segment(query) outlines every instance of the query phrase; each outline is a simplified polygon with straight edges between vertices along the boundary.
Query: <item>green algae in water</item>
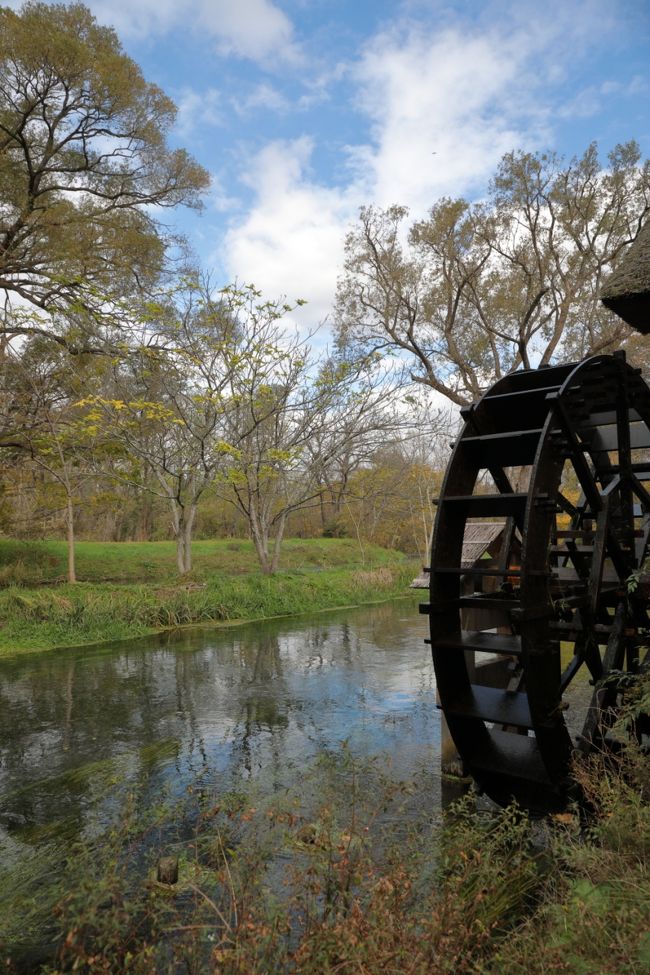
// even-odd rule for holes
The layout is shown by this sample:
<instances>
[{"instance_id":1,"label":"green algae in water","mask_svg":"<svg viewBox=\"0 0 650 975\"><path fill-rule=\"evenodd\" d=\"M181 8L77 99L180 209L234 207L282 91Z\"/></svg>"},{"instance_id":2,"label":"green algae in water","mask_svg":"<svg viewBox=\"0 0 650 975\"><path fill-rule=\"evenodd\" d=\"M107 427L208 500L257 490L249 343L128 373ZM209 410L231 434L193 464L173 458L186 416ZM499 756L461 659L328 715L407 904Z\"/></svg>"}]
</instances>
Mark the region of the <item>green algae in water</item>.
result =
<instances>
[{"instance_id":1,"label":"green algae in water","mask_svg":"<svg viewBox=\"0 0 650 975\"><path fill-rule=\"evenodd\" d=\"M35 792L48 793L70 790L77 792L84 792L89 790L91 786L95 789L107 789L122 782L125 774L134 764L134 758L138 765L145 767L158 765L163 762L177 758L180 748L179 742L175 739L165 739L158 742L151 742L138 749L105 759L88 762L69 769L54 776L37 779L7 793L0 801L0 810L16 799Z\"/></svg>"}]
</instances>

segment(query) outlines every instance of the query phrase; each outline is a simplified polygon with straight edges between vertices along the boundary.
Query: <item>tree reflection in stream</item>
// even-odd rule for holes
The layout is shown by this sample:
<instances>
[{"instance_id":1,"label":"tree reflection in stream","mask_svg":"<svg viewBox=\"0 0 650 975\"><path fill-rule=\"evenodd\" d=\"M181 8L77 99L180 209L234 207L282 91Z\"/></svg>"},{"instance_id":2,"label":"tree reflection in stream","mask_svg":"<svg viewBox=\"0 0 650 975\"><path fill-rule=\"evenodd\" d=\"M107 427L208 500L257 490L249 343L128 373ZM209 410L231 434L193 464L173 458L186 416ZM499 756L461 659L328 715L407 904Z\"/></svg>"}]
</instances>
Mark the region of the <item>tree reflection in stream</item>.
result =
<instances>
[{"instance_id":1,"label":"tree reflection in stream","mask_svg":"<svg viewBox=\"0 0 650 975\"><path fill-rule=\"evenodd\" d=\"M6 660L0 664L0 837L11 861L60 828L68 839L99 828L110 812L117 787L136 788L143 804L161 795L180 796L194 776L212 776L225 791L251 780L265 793L299 784L303 769L320 754L347 740L352 751L361 755L382 754L398 777L410 775L418 765L437 766L440 729L429 653L424 645L424 626L410 600L319 616L311 621L281 620L220 629L191 630L109 647L71 649Z\"/></svg>"},{"instance_id":2,"label":"tree reflection in stream","mask_svg":"<svg viewBox=\"0 0 650 975\"><path fill-rule=\"evenodd\" d=\"M233 796L257 797L258 805L299 801L303 811L315 810L332 789L343 741L345 755L366 764L367 773L357 784L371 806L378 775L419 781L414 803L434 820L440 805L439 760L440 727L430 655L424 644L425 625L411 599L300 620L280 620L223 628L188 630L112 646L63 650L3 660L0 665L0 957L5 946L30 966L48 956L53 906L83 868L69 851L98 849L108 825L126 822L135 808L138 824L157 823L137 847L127 841L135 870L142 870L147 855L189 837L202 799L228 803ZM338 785L344 815L350 800L344 776ZM278 849L278 862L268 876L281 876L284 853ZM332 756L333 765L317 764L323 756Z\"/></svg>"}]
</instances>

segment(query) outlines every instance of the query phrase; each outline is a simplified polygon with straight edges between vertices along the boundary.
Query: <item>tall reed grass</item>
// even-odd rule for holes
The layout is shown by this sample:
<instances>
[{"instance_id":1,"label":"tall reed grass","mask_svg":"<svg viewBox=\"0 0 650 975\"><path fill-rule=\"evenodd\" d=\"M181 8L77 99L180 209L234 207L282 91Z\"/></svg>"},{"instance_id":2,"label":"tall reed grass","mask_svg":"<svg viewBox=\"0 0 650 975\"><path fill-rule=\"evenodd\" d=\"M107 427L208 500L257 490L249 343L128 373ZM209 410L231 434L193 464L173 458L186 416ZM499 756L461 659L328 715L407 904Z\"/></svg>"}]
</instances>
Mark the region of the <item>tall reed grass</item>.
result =
<instances>
[{"instance_id":1,"label":"tall reed grass","mask_svg":"<svg viewBox=\"0 0 650 975\"><path fill-rule=\"evenodd\" d=\"M162 628L299 614L385 599L407 593L414 569L409 563L400 561L393 565L369 570L339 568L319 571L295 570L264 577L260 573L212 577L204 585L120 585L78 583L73 586L41 587L37 589L14 586L0 591L0 653L6 654L24 649L43 649L141 636Z\"/></svg>"}]
</instances>

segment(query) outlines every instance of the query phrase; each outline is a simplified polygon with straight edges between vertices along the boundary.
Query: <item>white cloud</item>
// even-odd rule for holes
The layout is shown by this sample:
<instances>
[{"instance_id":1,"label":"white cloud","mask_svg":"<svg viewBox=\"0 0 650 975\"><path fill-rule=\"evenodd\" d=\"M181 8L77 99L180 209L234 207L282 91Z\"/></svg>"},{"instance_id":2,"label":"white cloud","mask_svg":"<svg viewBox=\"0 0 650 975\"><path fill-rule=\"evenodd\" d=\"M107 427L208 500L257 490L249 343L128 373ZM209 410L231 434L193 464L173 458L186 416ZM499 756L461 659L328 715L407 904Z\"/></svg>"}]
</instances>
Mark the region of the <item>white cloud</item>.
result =
<instances>
[{"instance_id":1,"label":"white cloud","mask_svg":"<svg viewBox=\"0 0 650 975\"><path fill-rule=\"evenodd\" d=\"M314 145L307 136L293 141L273 141L251 160L242 178L255 193L251 207L243 219L230 225L221 259L230 276L253 281L267 293L307 298L306 316L312 324L327 315L332 306L337 276L342 272L344 237L363 203L405 203L419 216L441 195L465 192L490 174L503 152L526 143L526 127L517 127L511 104L522 97L513 90L521 69L515 41L490 35L471 39L457 31L404 34L398 30L378 36L365 51L353 76L358 86L358 106L371 122L371 141L347 148L349 160L347 185L332 188L317 181L309 168Z\"/></svg>"},{"instance_id":2,"label":"white cloud","mask_svg":"<svg viewBox=\"0 0 650 975\"><path fill-rule=\"evenodd\" d=\"M633 96L647 93L648 89L648 84L645 78L639 75L635 75L630 82L627 88L626 94Z\"/></svg>"},{"instance_id":3,"label":"white cloud","mask_svg":"<svg viewBox=\"0 0 650 975\"><path fill-rule=\"evenodd\" d=\"M161 34L168 30L177 22L179 7L183 7L183 2L176 3L172 0L101 0L89 0L87 5L100 22L114 27L120 37L142 37Z\"/></svg>"},{"instance_id":4,"label":"white cloud","mask_svg":"<svg viewBox=\"0 0 650 975\"><path fill-rule=\"evenodd\" d=\"M471 37L454 29L439 33L411 33L404 37L397 31L381 34L367 47L358 69L360 87L359 104L373 122L374 145L358 148L352 155L358 170L366 169L375 201L381 205L403 203L420 212L442 194L461 194L483 180L492 170L503 153L525 142L526 134L518 109L528 83L522 77L520 40L490 34Z\"/></svg>"},{"instance_id":5,"label":"white cloud","mask_svg":"<svg viewBox=\"0 0 650 975\"><path fill-rule=\"evenodd\" d=\"M611 94L595 86L590 86L580 91L572 98L562 105L558 107L558 116L563 119L582 118L587 118L592 117L600 111L604 95Z\"/></svg>"},{"instance_id":6,"label":"white cloud","mask_svg":"<svg viewBox=\"0 0 650 975\"><path fill-rule=\"evenodd\" d=\"M306 73L301 79L306 89L305 93L298 98L297 107L301 109L309 109L330 100L332 86L350 75L350 66L344 62L340 61L318 72L314 77Z\"/></svg>"},{"instance_id":7,"label":"white cloud","mask_svg":"<svg viewBox=\"0 0 650 975\"><path fill-rule=\"evenodd\" d=\"M211 88L200 92L186 86L174 95L177 107L176 132L181 138L185 139L196 130L200 130L206 127L217 126L223 124L224 118L221 103L221 95L217 89Z\"/></svg>"},{"instance_id":8,"label":"white cloud","mask_svg":"<svg viewBox=\"0 0 650 975\"><path fill-rule=\"evenodd\" d=\"M607 98L633 98L647 91L647 85L642 77L635 75L631 80L625 83L618 80L606 80L597 85L591 85L581 90L572 98L558 108L557 113L559 117L568 119L592 117L603 111L604 103Z\"/></svg>"},{"instance_id":9,"label":"white cloud","mask_svg":"<svg viewBox=\"0 0 650 975\"><path fill-rule=\"evenodd\" d=\"M283 11L270 0L175 0L89 0L88 5L101 22L113 25L121 36L143 37L162 34L188 26L212 38L219 53L241 57L264 63L277 62L301 63L302 58L295 37L292 23Z\"/></svg>"},{"instance_id":10,"label":"white cloud","mask_svg":"<svg viewBox=\"0 0 650 975\"><path fill-rule=\"evenodd\" d=\"M306 297L311 322L326 316L333 303L337 276L342 272L344 237L362 204L406 204L414 217L421 217L439 196L481 193L503 153L520 147L533 149L552 145L555 87L565 76L570 48L588 48L588 31L582 18L570 19L559 5L555 17L528 9L526 17L494 19L482 29L395 24L375 36L364 49L357 64L340 72L356 85L356 107L369 124L369 139L348 148L348 183L336 188L317 181L309 167L314 144L306 137L289 142L273 141L249 163L244 178L255 194L248 212L240 221L231 223L221 261L231 276L254 281L267 293ZM582 12L600 7L600 0L587 1Z\"/></svg>"},{"instance_id":11,"label":"white cloud","mask_svg":"<svg viewBox=\"0 0 650 975\"><path fill-rule=\"evenodd\" d=\"M281 113L288 111L290 104L283 94L270 84L263 82L253 87L245 96L232 99L235 110L240 114L246 114L251 111L264 110Z\"/></svg>"},{"instance_id":12,"label":"white cloud","mask_svg":"<svg viewBox=\"0 0 650 975\"><path fill-rule=\"evenodd\" d=\"M263 110L286 115L293 111L305 112L331 99L331 86L342 80L348 72L348 67L338 62L331 69L323 71L312 76L308 70L300 75L300 83L304 91L297 98L291 99L267 82L260 82L245 92L239 94L232 99L232 105L240 115L245 115L253 111ZM313 63L310 68L314 68Z\"/></svg>"},{"instance_id":13,"label":"white cloud","mask_svg":"<svg viewBox=\"0 0 650 975\"><path fill-rule=\"evenodd\" d=\"M291 61L300 61L300 56L294 40L291 20L269 0L204 0L199 6L202 24L214 34L222 53L233 54L259 61L266 61L272 58Z\"/></svg>"},{"instance_id":14,"label":"white cloud","mask_svg":"<svg viewBox=\"0 0 650 975\"><path fill-rule=\"evenodd\" d=\"M238 197L232 195L228 193L225 187L225 181L222 175L211 172L211 183L207 198L207 207L218 213L232 213L234 210L242 207L242 200Z\"/></svg>"},{"instance_id":15,"label":"white cloud","mask_svg":"<svg viewBox=\"0 0 650 975\"><path fill-rule=\"evenodd\" d=\"M329 312L342 259L344 229L354 218L358 197L353 188L343 191L323 186L313 181L309 168L313 145L311 138L303 137L289 142L275 141L266 146L251 163L244 176L245 182L256 191L254 205L242 222L231 227L226 237L223 251L219 256L230 277L253 282L270 298L284 294L291 300L304 297L309 303L295 318L306 327L316 326Z\"/></svg>"},{"instance_id":16,"label":"white cloud","mask_svg":"<svg viewBox=\"0 0 650 975\"><path fill-rule=\"evenodd\" d=\"M615 81L609 80L601 83L599 87L600 92L604 95L618 94L622 90L623 86L620 81Z\"/></svg>"}]
</instances>

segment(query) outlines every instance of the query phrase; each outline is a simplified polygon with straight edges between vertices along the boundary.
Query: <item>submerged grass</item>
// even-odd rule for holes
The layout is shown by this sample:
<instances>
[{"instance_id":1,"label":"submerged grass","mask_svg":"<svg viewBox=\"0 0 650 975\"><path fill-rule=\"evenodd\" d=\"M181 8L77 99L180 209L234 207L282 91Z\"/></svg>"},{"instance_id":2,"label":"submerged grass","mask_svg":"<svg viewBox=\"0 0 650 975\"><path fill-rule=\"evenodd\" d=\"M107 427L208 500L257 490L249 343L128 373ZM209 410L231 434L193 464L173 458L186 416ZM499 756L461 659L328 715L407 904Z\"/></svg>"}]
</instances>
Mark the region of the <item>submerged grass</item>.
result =
<instances>
[{"instance_id":1,"label":"submerged grass","mask_svg":"<svg viewBox=\"0 0 650 975\"><path fill-rule=\"evenodd\" d=\"M6 971L61 975L72 972L214 975L379 975L514 975L551 973L597 975L640 975L650 968L650 808L650 777L645 756L634 744L615 760L596 757L577 770L592 809L588 824L574 811L535 824L516 808L478 811L472 796L455 805L441 826L432 823L426 798L427 781L401 782L386 774L381 760L360 761L346 748L325 756L303 778L300 794L260 795L246 782L238 792L220 793L214 777L204 774L178 805L153 809L143 821L130 794L112 828L98 840L85 839L66 851L64 875L33 866L20 876L21 913L17 913L14 879L7 870L0 886L0 915L10 919L13 944L5 940ZM173 887L156 883L155 864L161 854L178 858L179 880ZM28 898L34 883L40 884L41 914ZM42 957L47 945L55 960Z\"/></svg>"},{"instance_id":2,"label":"submerged grass","mask_svg":"<svg viewBox=\"0 0 650 975\"><path fill-rule=\"evenodd\" d=\"M204 623L214 623L292 615L385 599L404 594L413 574L413 565L400 554L378 549L371 553L376 561L363 565L340 565L342 559L352 559L352 549L337 543L348 540L297 540L293 550L294 560L302 564L267 577L251 569L235 572L221 565L201 583L162 576L154 582L113 584L104 581L29 588L16 584L0 590L0 656L30 649L37 650L143 636L162 628ZM196 543L212 547L211 553L236 543ZM131 546L125 544L121 549L123 563L127 564ZM237 542L239 553L247 543ZM127 572L136 572L133 564Z\"/></svg>"}]
</instances>

